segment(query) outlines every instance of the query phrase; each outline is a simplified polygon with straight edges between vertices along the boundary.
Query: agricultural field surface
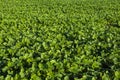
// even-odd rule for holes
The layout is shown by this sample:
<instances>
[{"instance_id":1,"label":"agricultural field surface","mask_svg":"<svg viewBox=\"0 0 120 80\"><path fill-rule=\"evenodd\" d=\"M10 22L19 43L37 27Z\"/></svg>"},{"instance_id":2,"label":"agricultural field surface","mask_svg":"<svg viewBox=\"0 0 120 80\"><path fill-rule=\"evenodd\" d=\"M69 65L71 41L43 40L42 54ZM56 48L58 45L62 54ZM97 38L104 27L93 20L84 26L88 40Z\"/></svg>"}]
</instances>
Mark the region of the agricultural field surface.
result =
<instances>
[{"instance_id":1,"label":"agricultural field surface","mask_svg":"<svg viewBox=\"0 0 120 80\"><path fill-rule=\"evenodd\" d=\"M120 0L0 0L0 80L120 80Z\"/></svg>"}]
</instances>

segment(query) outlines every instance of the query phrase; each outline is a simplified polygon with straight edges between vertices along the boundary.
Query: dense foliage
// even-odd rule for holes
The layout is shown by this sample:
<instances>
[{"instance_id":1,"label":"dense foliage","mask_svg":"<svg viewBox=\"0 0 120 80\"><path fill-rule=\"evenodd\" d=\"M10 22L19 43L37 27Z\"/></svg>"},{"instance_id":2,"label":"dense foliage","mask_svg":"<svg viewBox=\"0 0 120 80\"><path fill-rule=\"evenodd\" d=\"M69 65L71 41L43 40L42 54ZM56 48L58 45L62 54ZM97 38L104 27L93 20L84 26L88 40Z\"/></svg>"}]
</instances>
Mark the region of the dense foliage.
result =
<instances>
[{"instance_id":1,"label":"dense foliage","mask_svg":"<svg viewBox=\"0 0 120 80\"><path fill-rule=\"evenodd\" d=\"M0 80L120 80L120 0L0 0Z\"/></svg>"}]
</instances>

